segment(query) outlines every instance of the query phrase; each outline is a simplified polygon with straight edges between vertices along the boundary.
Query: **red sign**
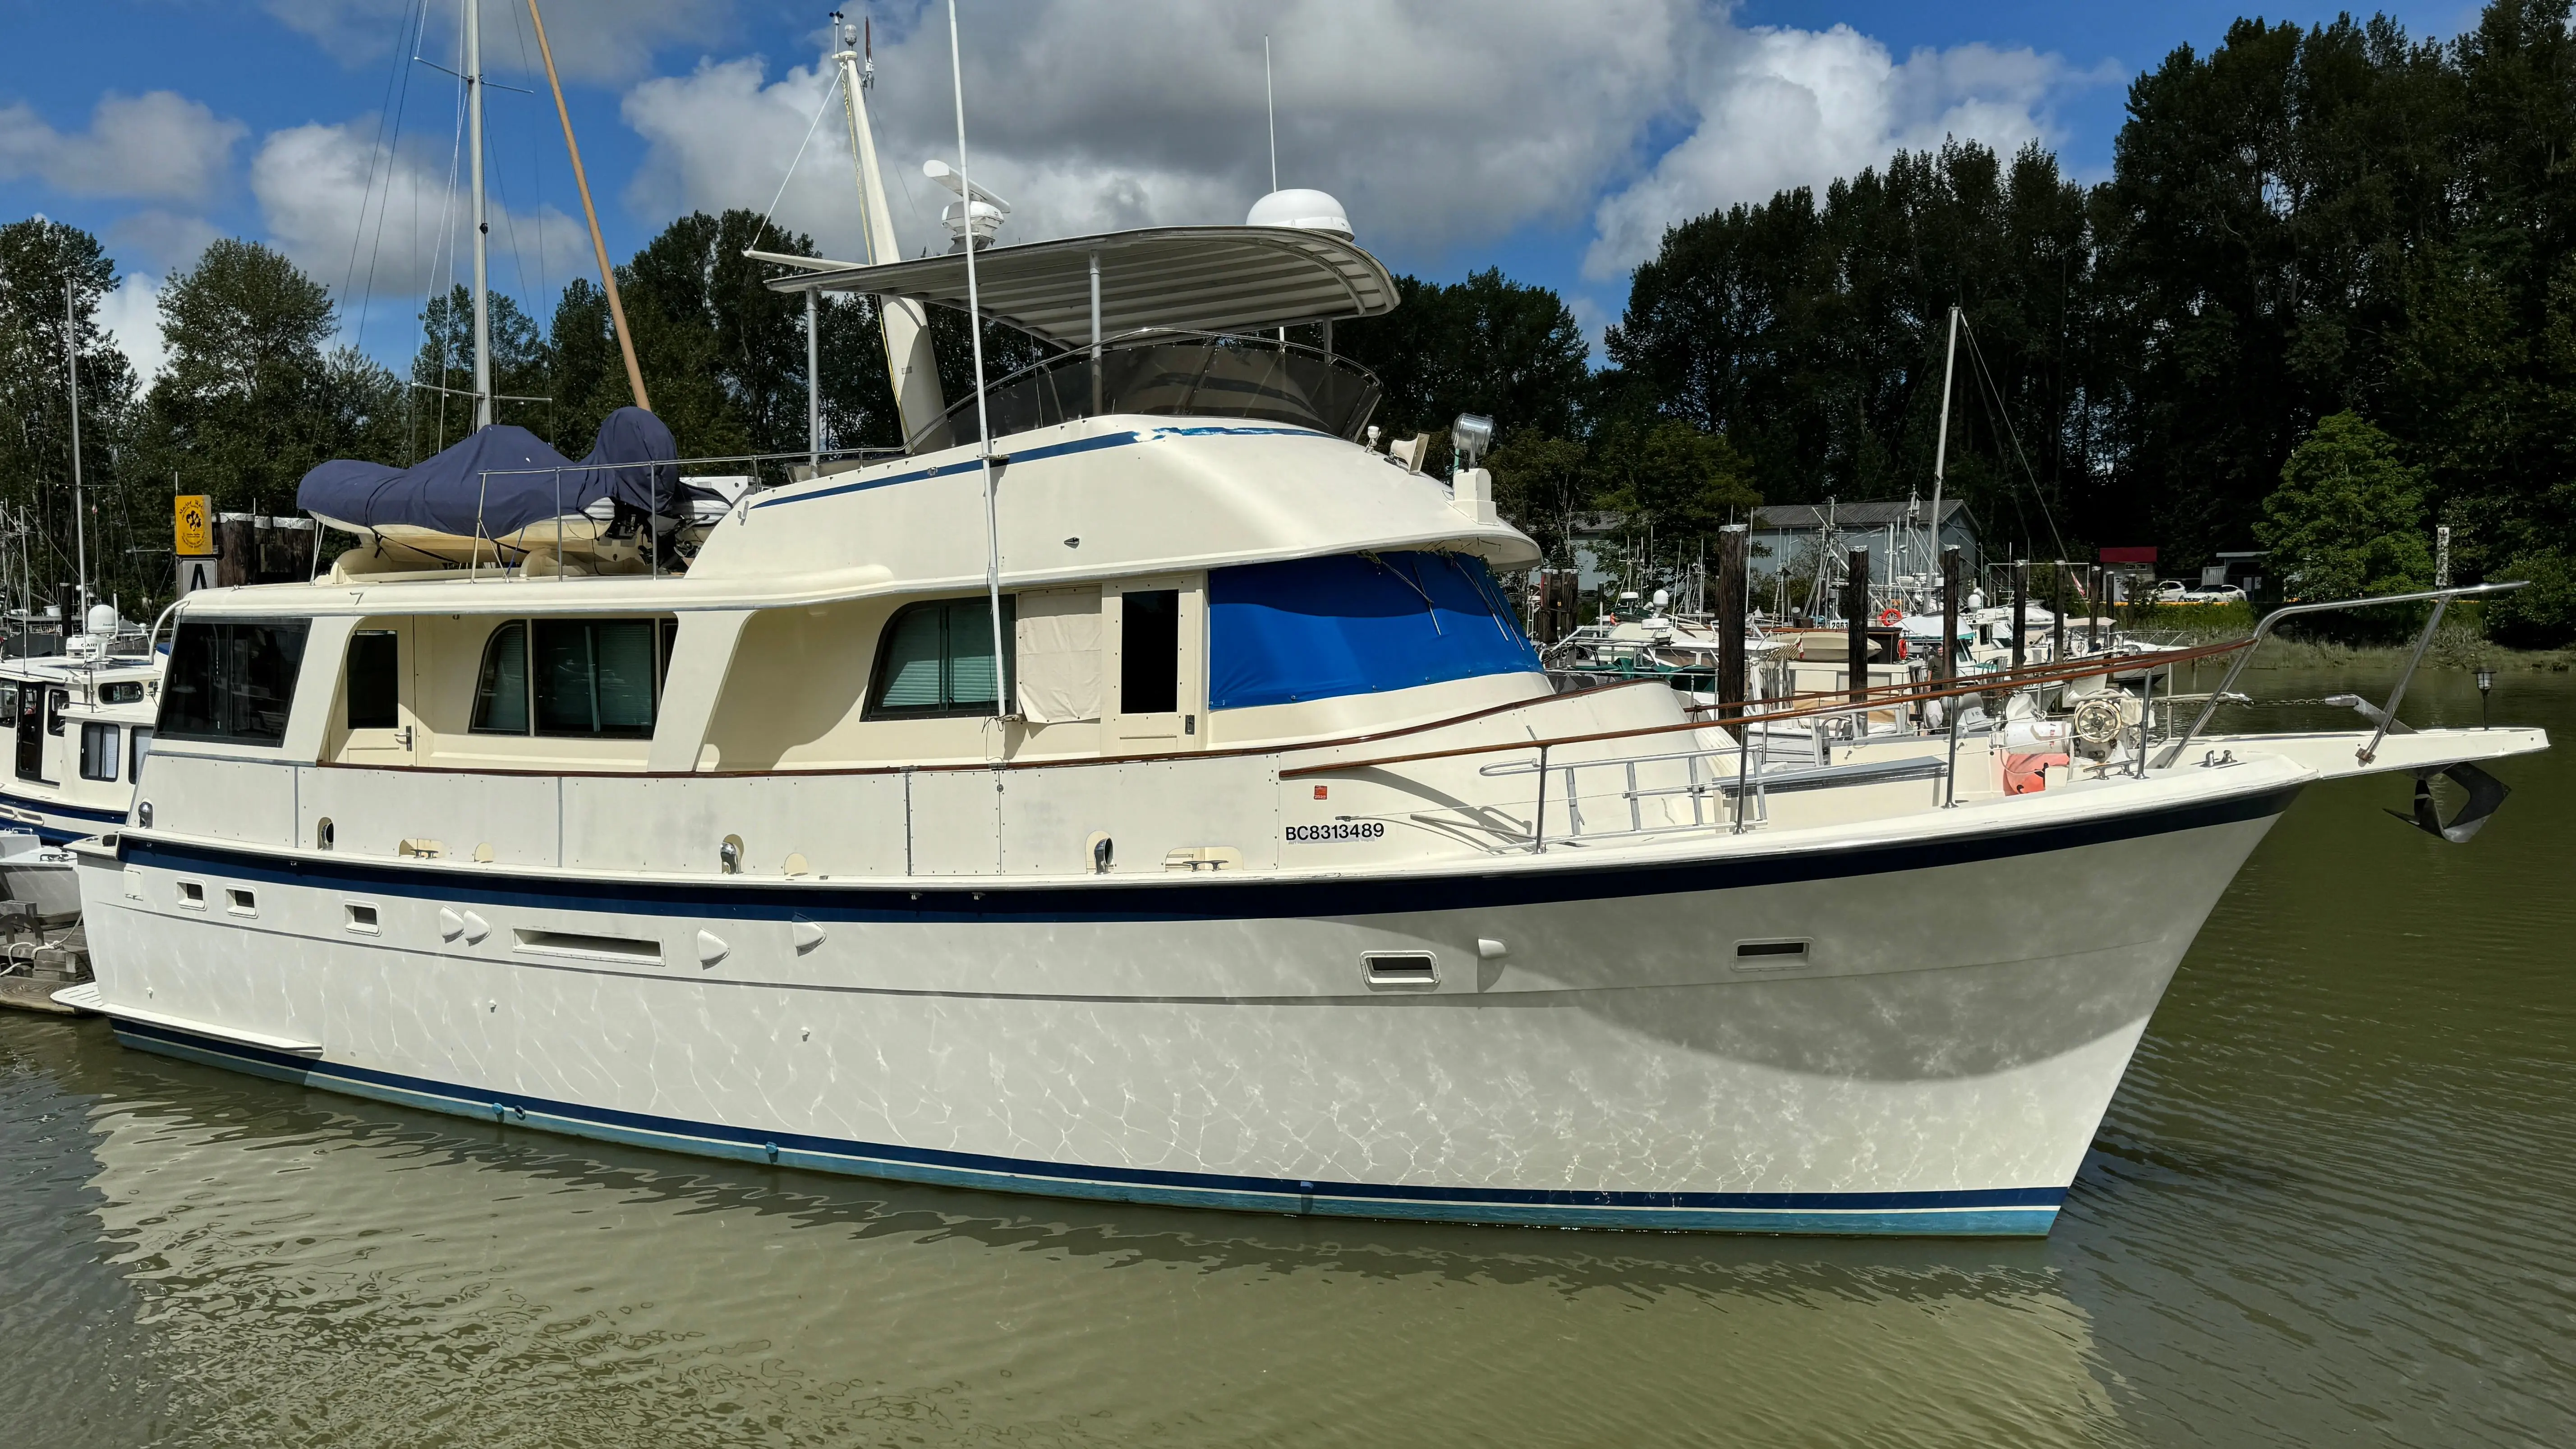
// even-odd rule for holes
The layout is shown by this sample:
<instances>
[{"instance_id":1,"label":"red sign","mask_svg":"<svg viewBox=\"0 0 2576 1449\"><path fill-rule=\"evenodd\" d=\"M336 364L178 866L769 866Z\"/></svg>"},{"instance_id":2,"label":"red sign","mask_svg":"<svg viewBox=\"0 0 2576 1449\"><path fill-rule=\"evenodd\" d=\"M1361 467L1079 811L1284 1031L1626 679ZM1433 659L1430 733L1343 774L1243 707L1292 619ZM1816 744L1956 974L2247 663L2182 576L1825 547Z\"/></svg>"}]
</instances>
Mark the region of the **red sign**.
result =
<instances>
[{"instance_id":1,"label":"red sign","mask_svg":"<svg viewBox=\"0 0 2576 1449\"><path fill-rule=\"evenodd\" d=\"M2108 564L2143 564L2152 565L2157 562L2158 550L2154 546L2144 547L2105 547L2100 550L2100 562Z\"/></svg>"}]
</instances>

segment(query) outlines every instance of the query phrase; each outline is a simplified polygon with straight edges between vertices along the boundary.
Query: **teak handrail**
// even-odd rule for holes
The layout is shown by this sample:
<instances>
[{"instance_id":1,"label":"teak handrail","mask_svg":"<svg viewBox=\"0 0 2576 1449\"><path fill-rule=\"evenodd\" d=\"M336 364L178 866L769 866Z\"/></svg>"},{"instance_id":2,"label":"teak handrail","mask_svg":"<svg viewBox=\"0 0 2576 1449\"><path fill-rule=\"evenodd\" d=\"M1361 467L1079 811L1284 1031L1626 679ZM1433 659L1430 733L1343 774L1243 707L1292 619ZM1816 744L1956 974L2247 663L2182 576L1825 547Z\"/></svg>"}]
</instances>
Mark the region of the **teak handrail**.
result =
<instances>
[{"instance_id":1,"label":"teak handrail","mask_svg":"<svg viewBox=\"0 0 2576 1449\"><path fill-rule=\"evenodd\" d=\"M1370 760L1305 766L1279 772L1282 779L1352 771L1428 760L1519 750L1560 748L1564 746L1817 716L1852 714L1873 709L2068 680L2111 672L2098 656L2090 662L2036 666L1984 676L1978 682L1925 688L1886 686L1872 690L1870 699L1857 703L1844 698L1833 704L1765 712L1748 708L1733 718L1641 727L1550 739L1533 739L1453 748ZM2166 667L2245 649L2253 640L2247 639L2150 656L2124 656L2134 668Z\"/></svg>"}]
</instances>

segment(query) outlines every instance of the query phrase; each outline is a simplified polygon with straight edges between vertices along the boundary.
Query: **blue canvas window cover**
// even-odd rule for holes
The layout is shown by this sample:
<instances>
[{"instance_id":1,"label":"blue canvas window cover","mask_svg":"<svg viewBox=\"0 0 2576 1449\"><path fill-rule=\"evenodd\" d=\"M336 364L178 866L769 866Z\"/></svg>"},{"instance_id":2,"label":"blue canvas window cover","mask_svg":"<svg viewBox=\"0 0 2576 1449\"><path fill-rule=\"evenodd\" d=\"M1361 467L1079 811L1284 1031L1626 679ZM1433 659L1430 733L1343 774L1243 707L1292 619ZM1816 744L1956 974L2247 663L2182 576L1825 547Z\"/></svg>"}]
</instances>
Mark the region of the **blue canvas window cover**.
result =
<instances>
[{"instance_id":1,"label":"blue canvas window cover","mask_svg":"<svg viewBox=\"0 0 2576 1449\"><path fill-rule=\"evenodd\" d=\"M1313 558L1211 570L1209 578L1210 709L1242 708L1383 692L1494 674L1539 671L1541 663L1498 584L1481 558L1445 553L1409 551Z\"/></svg>"}]
</instances>

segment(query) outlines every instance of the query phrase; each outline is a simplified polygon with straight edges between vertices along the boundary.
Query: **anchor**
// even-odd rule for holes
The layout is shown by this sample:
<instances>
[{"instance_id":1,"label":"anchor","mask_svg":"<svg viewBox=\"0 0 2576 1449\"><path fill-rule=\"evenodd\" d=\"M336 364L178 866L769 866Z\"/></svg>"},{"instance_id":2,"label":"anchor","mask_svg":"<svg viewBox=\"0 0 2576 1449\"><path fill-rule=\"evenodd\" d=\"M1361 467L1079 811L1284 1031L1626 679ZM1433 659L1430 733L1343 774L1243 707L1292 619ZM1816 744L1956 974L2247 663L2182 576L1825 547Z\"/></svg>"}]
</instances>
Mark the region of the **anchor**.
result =
<instances>
[{"instance_id":1,"label":"anchor","mask_svg":"<svg viewBox=\"0 0 2576 1449\"><path fill-rule=\"evenodd\" d=\"M2474 764L2464 762L2416 771L2411 814L2393 810L2386 813L2453 844L2463 844L2475 836L2511 793L2510 788ZM2437 776L2447 777L2467 792L2467 800L2447 825L2441 821L2430 783ZM2359 697L2347 694L2326 697L2325 703L2352 707L2376 724L2384 722L2391 733L2415 733L2412 726L2389 718L2380 708Z\"/></svg>"}]
</instances>

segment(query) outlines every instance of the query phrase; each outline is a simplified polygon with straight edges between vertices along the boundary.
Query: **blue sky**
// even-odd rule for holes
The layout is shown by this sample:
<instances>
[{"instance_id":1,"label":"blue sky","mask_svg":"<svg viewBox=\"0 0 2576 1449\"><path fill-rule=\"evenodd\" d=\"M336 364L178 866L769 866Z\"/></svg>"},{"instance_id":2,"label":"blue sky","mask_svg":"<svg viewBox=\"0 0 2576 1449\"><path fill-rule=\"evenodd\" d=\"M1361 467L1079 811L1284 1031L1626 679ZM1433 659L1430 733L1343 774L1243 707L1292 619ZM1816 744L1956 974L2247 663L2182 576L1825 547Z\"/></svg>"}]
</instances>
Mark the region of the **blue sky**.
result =
<instances>
[{"instance_id":1,"label":"blue sky","mask_svg":"<svg viewBox=\"0 0 2576 1449\"><path fill-rule=\"evenodd\" d=\"M2129 80L2179 44L2208 49L2243 9L2222 3L1891 3L1887 0L1548 0L1271 0L962 0L969 122L978 173L1019 205L1006 237L1026 240L1124 225L1235 220L1267 184L1259 37L1275 40L1282 182L1335 191L1369 244L1397 268L1447 280L1486 266L1560 289L1594 329L1623 305L1625 272L1670 222L1958 133L2004 145L2040 138L2086 179L2106 174ZM152 365L151 288L216 234L279 244L342 298L350 336L388 360L408 353L421 295L454 274L454 81L408 55L454 64L456 1L405 0L0 0L0 218L41 212L97 231L130 279L111 310L130 354ZM543 0L612 254L621 258L690 207L769 206L826 90L816 69L826 4L763 0ZM496 282L543 313L563 281L591 266L551 104L529 70L525 0L483 0ZM877 24L879 148L906 192L892 203L909 249L936 232L919 159L952 153L944 17L917 0L851 5ZM780 198L779 216L842 256L856 249L846 147L828 117ZM2412 33L2449 35L2474 20L2475 6L2433 2L2388 8ZM2299 3L2259 13L2313 24L2337 7Z\"/></svg>"}]
</instances>

